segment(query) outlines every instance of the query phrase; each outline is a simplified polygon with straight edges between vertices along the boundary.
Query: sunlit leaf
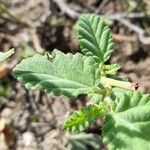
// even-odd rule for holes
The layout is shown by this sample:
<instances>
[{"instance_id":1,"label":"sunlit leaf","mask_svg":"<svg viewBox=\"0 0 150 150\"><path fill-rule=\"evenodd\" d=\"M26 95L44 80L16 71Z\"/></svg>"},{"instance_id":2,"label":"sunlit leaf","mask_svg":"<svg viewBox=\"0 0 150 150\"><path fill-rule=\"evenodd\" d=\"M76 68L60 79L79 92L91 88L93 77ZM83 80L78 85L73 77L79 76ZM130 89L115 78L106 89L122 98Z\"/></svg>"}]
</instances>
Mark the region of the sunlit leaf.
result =
<instances>
[{"instance_id":1,"label":"sunlit leaf","mask_svg":"<svg viewBox=\"0 0 150 150\"><path fill-rule=\"evenodd\" d=\"M65 123L64 125L64 129L68 130L69 131L75 132L82 131L84 130L97 120L99 118L103 116L104 114L104 107L99 105L90 105L86 107L83 107L79 110L74 112Z\"/></svg>"},{"instance_id":2,"label":"sunlit leaf","mask_svg":"<svg viewBox=\"0 0 150 150\"><path fill-rule=\"evenodd\" d=\"M24 60L14 68L13 73L14 76L22 83L28 88L35 89L39 89L43 90L47 92L51 92L55 95L62 95L62 94L67 96L74 97L78 96L80 94L87 94L90 89L95 83L95 72L96 68L97 68L94 60L90 57L86 57L81 54L77 53L74 55L70 53L66 54L63 53L57 50L56 50L51 54L53 55L47 55L43 56L38 54L34 56ZM54 58L49 58L52 57Z\"/></svg>"},{"instance_id":3,"label":"sunlit leaf","mask_svg":"<svg viewBox=\"0 0 150 150\"><path fill-rule=\"evenodd\" d=\"M104 143L108 145L109 150L117 150L115 149L122 150L129 150L133 149L138 150L144 149L142 150L148 150L150 147L150 119L150 96L148 95L143 95L138 92L134 92L133 94L127 92L126 94L120 94L120 96L116 98L115 103L117 104L114 112L113 112L106 116L103 129Z\"/></svg>"},{"instance_id":4,"label":"sunlit leaf","mask_svg":"<svg viewBox=\"0 0 150 150\"><path fill-rule=\"evenodd\" d=\"M103 20L103 19L96 15L92 14L83 14L85 15L81 15L81 16L78 23L77 29L77 33L78 39L80 43L81 47L83 53L88 56L92 56L97 62L102 62L102 63L108 60L110 57L113 50L113 46L112 37L111 35L108 27Z\"/></svg>"}]
</instances>

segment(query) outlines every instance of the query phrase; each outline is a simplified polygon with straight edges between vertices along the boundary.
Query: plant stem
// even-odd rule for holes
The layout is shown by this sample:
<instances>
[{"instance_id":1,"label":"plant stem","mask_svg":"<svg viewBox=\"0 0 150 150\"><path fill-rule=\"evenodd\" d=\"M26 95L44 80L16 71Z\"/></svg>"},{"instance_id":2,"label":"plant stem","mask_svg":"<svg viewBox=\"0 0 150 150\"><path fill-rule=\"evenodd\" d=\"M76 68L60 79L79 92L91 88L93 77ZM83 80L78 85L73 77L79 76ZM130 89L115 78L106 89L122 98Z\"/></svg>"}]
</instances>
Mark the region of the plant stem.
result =
<instances>
[{"instance_id":1,"label":"plant stem","mask_svg":"<svg viewBox=\"0 0 150 150\"><path fill-rule=\"evenodd\" d=\"M129 90L135 90L136 86L135 84L134 86L134 83L126 81L123 81L111 78L105 76L101 76L101 83L102 83L104 87L118 87Z\"/></svg>"}]
</instances>

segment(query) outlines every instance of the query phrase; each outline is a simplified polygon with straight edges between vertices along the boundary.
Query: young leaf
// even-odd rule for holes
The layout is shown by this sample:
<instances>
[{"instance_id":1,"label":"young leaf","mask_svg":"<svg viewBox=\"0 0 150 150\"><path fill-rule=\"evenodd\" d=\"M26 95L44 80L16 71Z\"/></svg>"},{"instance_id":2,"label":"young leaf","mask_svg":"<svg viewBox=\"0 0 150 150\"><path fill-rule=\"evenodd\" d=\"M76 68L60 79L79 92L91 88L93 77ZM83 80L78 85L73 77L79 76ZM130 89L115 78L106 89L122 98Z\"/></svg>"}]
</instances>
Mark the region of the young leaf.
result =
<instances>
[{"instance_id":1,"label":"young leaf","mask_svg":"<svg viewBox=\"0 0 150 150\"><path fill-rule=\"evenodd\" d=\"M10 49L9 51L2 53L4 52L0 52L0 62L4 61L5 60L11 56L13 53L14 55L14 49Z\"/></svg>"},{"instance_id":2,"label":"young leaf","mask_svg":"<svg viewBox=\"0 0 150 150\"><path fill-rule=\"evenodd\" d=\"M69 53L65 54L57 50L56 50L51 54L55 56L53 57L55 58L49 58L49 56L44 56L38 54L32 57L28 58L24 60L14 68L13 73L14 76L22 83L28 88L35 89L39 89L43 90L47 92L51 92L55 95L60 95L62 94L67 96L74 97L78 96L80 94L87 94L91 87L94 86L95 82L95 71L97 67L93 58L84 56L81 54L77 53L74 55Z\"/></svg>"},{"instance_id":3,"label":"young leaf","mask_svg":"<svg viewBox=\"0 0 150 150\"><path fill-rule=\"evenodd\" d=\"M142 150L140 149L146 150L150 148L150 120L150 96L148 95L143 95L138 92L135 92L132 94L127 92L124 96L119 95L119 99L118 96L116 100L117 105L114 112L108 115L107 116L104 123L103 133L104 139L104 143L109 145L108 146L109 150L117 150L115 149L124 150L132 150L130 149Z\"/></svg>"},{"instance_id":4,"label":"young leaf","mask_svg":"<svg viewBox=\"0 0 150 150\"><path fill-rule=\"evenodd\" d=\"M73 113L70 117L65 123L64 125L64 129L69 130L67 131L75 132L82 131L84 130L97 120L98 118L103 116L104 114L104 106L102 105L98 105L94 104L96 105L90 105L86 107L83 107L79 110Z\"/></svg>"},{"instance_id":5,"label":"young leaf","mask_svg":"<svg viewBox=\"0 0 150 150\"><path fill-rule=\"evenodd\" d=\"M117 64L111 64L109 65L104 65L104 70L103 70L105 74L116 74L119 69L122 68Z\"/></svg>"},{"instance_id":6,"label":"young leaf","mask_svg":"<svg viewBox=\"0 0 150 150\"><path fill-rule=\"evenodd\" d=\"M103 63L107 61L110 57L111 54L113 50L113 46L112 37L109 30L108 26L105 23L100 17L93 14L85 14L81 16L78 23L77 34L78 39L80 43L81 47L83 53L88 56L92 56L98 63Z\"/></svg>"}]
</instances>

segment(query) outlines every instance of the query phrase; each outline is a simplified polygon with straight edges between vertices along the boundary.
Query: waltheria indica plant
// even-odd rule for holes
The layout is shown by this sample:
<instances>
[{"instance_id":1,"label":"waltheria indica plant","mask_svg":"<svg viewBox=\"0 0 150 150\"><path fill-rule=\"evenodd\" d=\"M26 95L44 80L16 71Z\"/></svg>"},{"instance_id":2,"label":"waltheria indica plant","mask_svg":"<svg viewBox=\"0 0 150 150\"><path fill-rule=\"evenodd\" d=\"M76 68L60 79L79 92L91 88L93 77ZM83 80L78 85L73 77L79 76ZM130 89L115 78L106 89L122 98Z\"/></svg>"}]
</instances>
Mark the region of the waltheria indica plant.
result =
<instances>
[{"instance_id":1,"label":"waltheria indica plant","mask_svg":"<svg viewBox=\"0 0 150 150\"><path fill-rule=\"evenodd\" d=\"M83 131L99 118L104 121L102 129L103 141L107 145L109 150L146 150L150 149L150 96L136 91L134 85L128 81L117 76L116 74L120 66L116 64L109 64L107 63L113 51L113 43L111 34L109 28L101 18L93 14L85 14L80 17L76 27L78 40L80 44L82 53L70 54L72 53L65 54L57 50L54 50L51 55L47 53L43 56L39 54L24 60L14 68L13 75L23 84L28 88L33 89L40 89L52 93L57 96L61 95L65 95L71 98L74 98L81 94L87 94L91 100L90 104L74 112L65 122L63 128L68 131L75 132Z\"/></svg>"}]
</instances>

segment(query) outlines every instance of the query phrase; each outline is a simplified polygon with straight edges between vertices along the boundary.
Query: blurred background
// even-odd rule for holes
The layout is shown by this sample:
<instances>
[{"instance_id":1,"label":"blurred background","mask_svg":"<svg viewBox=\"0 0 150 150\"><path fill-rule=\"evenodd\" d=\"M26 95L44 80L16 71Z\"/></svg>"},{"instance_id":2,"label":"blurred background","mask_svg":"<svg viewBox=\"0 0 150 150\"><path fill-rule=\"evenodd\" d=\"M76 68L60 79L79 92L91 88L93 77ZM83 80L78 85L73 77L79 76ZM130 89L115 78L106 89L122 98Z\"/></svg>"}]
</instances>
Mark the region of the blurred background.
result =
<instances>
[{"instance_id":1,"label":"blurred background","mask_svg":"<svg viewBox=\"0 0 150 150\"><path fill-rule=\"evenodd\" d=\"M115 51L110 61L111 62L117 63L123 67L118 74L140 84L139 85L139 90L144 93L150 92L150 7L150 0L0 0L0 51L6 51L11 48L15 48L15 55L8 61L0 65L0 150L7 150L11 149L16 150L87 150L98 150L107 149L101 140L101 121L98 122L81 134L75 135L71 135L62 131L62 124L66 117L72 112L85 104L87 100L82 96L73 101L63 96L55 97L40 91L31 91L27 90L19 83L15 80L11 74L11 69L20 61L37 53L51 52L55 47L65 53L69 52L74 53L80 51L78 42L75 35L74 26L81 13L94 13L102 16L111 29L115 44Z\"/></svg>"}]
</instances>

